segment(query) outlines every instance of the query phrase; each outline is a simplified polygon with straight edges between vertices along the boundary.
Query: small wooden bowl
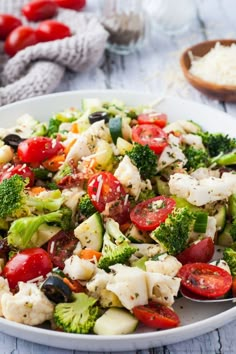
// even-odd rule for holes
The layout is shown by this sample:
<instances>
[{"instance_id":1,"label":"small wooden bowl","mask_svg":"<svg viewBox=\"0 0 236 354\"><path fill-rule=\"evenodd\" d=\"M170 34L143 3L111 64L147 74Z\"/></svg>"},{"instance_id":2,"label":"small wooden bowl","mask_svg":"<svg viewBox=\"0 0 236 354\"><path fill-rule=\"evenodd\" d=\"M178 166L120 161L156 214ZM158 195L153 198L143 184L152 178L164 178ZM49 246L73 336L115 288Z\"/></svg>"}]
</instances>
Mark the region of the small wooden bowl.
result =
<instances>
[{"instance_id":1,"label":"small wooden bowl","mask_svg":"<svg viewBox=\"0 0 236 354\"><path fill-rule=\"evenodd\" d=\"M213 40L202 42L187 49L184 52L181 56L180 61L181 67L186 78L190 84L203 93L212 98L216 99L220 101L231 102L236 102L236 86L230 86L215 84L204 80L196 76L192 75L189 71L191 64L188 52L189 54L190 50L194 56L201 57L205 55L209 52L211 48L215 47L216 43L219 42L225 46L229 46L236 42L236 40L224 39L226 40Z\"/></svg>"}]
</instances>

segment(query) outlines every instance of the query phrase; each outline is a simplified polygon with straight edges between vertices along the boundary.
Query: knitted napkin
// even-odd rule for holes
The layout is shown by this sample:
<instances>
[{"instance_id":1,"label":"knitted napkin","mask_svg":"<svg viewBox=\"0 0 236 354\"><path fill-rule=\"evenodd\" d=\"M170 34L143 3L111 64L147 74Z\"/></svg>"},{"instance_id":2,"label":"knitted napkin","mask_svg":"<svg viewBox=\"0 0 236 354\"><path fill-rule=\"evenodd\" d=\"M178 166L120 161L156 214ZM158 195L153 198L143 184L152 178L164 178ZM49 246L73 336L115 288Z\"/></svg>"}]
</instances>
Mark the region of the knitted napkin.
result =
<instances>
[{"instance_id":1,"label":"knitted napkin","mask_svg":"<svg viewBox=\"0 0 236 354\"><path fill-rule=\"evenodd\" d=\"M72 10L60 9L54 19L64 23L69 26L73 35L64 39L41 43L26 48L18 52L14 57L10 58L3 53L3 42L0 41L0 106L30 97L51 93L57 86L61 80L66 68L75 72L80 72L96 66L103 55L108 34L94 15L87 13L80 13ZM34 27L38 24L32 22L28 23L22 15L20 10L23 5L30 1L24 0L0 0L0 13L9 13L21 18L23 23Z\"/></svg>"}]
</instances>

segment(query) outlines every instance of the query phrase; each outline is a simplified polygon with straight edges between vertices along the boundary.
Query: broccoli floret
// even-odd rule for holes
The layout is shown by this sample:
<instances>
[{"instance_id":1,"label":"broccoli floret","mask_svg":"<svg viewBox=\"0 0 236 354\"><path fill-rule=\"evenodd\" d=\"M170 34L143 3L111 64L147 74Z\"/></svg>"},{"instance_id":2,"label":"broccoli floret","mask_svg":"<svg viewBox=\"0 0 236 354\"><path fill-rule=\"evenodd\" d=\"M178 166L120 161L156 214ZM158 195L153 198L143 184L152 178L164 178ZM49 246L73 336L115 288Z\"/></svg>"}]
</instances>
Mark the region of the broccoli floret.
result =
<instances>
[{"instance_id":1,"label":"broccoli floret","mask_svg":"<svg viewBox=\"0 0 236 354\"><path fill-rule=\"evenodd\" d=\"M119 224L112 219L109 218L106 223L106 231L104 235L102 251L102 256L99 260L98 267L107 271L109 271L110 266L118 263L123 264L128 261L131 255L135 253L137 249L130 244L130 240L121 232L119 228Z\"/></svg>"},{"instance_id":2,"label":"broccoli floret","mask_svg":"<svg viewBox=\"0 0 236 354\"><path fill-rule=\"evenodd\" d=\"M97 210L96 209L92 203L90 198L88 194L84 194L80 199L78 204L79 212L84 216L87 218L94 214Z\"/></svg>"},{"instance_id":3,"label":"broccoli floret","mask_svg":"<svg viewBox=\"0 0 236 354\"><path fill-rule=\"evenodd\" d=\"M47 135L50 137L55 137L56 133L58 133L59 129L60 126L62 122L60 120L56 119L53 117L54 118L50 118L48 126L48 131Z\"/></svg>"},{"instance_id":4,"label":"broccoli floret","mask_svg":"<svg viewBox=\"0 0 236 354\"><path fill-rule=\"evenodd\" d=\"M60 303L55 306L54 316L54 320L57 326L62 329L66 332L75 333L85 334L90 333L93 329L95 322L99 316L99 307L94 304L98 301L92 297L90 297L84 293L73 293L74 301L69 303Z\"/></svg>"},{"instance_id":5,"label":"broccoli floret","mask_svg":"<svg viewBox=\"0 0 236 354\"><path fill-rule=\"evenodd\" d=\"M36 196L32 196L28 194L25 188L28 182L20 176L16 174L10 178L4 180L0 185L0 218L4 219L8 217L14 219L16 219L24 216L28 216L34 213L48 211L52 212L58 210L62 205L64 200L59 189L52 191L45 192L45 195Z\"/></svg>"},{"instance_id":6,"label":"broccoli floret","mask_svg":"<svg viewBox=\"0 0 236 354\"><path fill-rule=\"evenodd\" d=\"M171 255L175 255L183 251L186 247L188 242L189 234L193 226L196 217L194 213L189 210L189 209L185 207L183 208L175 208L173 212L169 214L165 221L158 227L152 232L151 237L157 242Z\"/></svg>"},{"instance_id":7,"label":"broccoli floret","mask_svg":"<svg viewBox=\"0 0 236 354\"><path fill-rule=\"evenodd\" d=\"M134 143L134 145L132 149L125 153L128 155L132 162L138 169L142 178L145 179L149 179L156 175L157 171L157 155L150 149L148 145L144 145L144 146L138 143Z\"/></svg>"},{"instance_id":8,"label":"broccoli floret","mask_svg":"<svg viewBox=\"0 0 236 354\"><path fill-rule=\"evenodd\" d=\"M0 185L0 218L4 218L9 217L15 218L20 217L24 215L28 215L30 213L29 209L26 205L26 195L24 190L28 182L24 181L22 177L17 174L8 179L4 179Z\"/></svg>"},{"instance_id":9,"label":"broccoli floret","mask_svg":"<svg viewBox=\"0 0 236 354\"><path fill-rule=\"evenodd\" d=\"M75 226L73 222L72 211L69 207L65 206L62 206L59 210L62 216L60 222L57 223L63 230L68 231L74 229Z\"/></svg>"},{"instance_id":10,"label":"broccoli floret","mask_svg":"<svg viewBox=\"0 0 236 354\"><path fill-rule=\"evenodd\" d=\"M202 149L197 149L192 146L187 146L183 151L187 159L187 163L185 164L185 168L189 171L198 169L198 168L207 166L209 162L209 156L206 150Z\"/></svg>"},{"instance_id":11,"label":"broccoli floret","mask_svg":"<svg viewBox=\"0 0 236 354\"><path fill-rule=\"evenodd\" d=\"M225 248L223 254L223 259L225 260L229 267L231 272L232 276L236 276L236 247L233 243L232 247L234 248Z\"/></svg>"},{"instance_id":12,"label":"broccoli floret","mask_svg":"<svg viewBox=\"0 0 236 354\"><path fill-rule=\"evenodd\" d=\"M146 190L141 190L140 195L139 193L138 201L136 201L136 203L139 202L141 202L152 198L156 196L155 192L151 189L144 189Z\"/></svg>"},{"instance_id":13,"label":"broccoli floret","mask_svg":"<svg viewBox=\"0 0 236 354\"><path fill-rule=\"evenodd\" d=\"M231 138L226 134L218 133L200 132L202 133L198 133L202 138L203 143L204 145L207 149L210 157L215 157L222 153L227 153L231 151L236 148L236 140L235 138Z\"/></svg>"},{"instance_id":14,"label":"broccoli floret","mask_svg":"<svg viewBox=\"0 0 236 354\"><path fill-rule=\"evenodd\" d=\"M26 204L30 207L35 209L40 212L48 211L52 212L57 210L60 209L64 201L64 199L59 189L56 190L50 191L48 191L39 195L41 196L30 196L26 197Z\"/></svg>"},{"instance_id":15,"label":"broccoli floret","mask_svg":"<svg viewBox=\"0 0 236 354\"><path fill-rule=\"evenodd\" d=\"M65 222L67 223L66 226L67 228L69 223L71 223L71 218L68 222L67 219L68 215L67 214L70 209L65 207L64 207L59 210L51 213L34 216L23 217L16 220L12 223L8 232L7 241L8 239L8 244L14 247L21 249L33 247L31 240L34 234L42 224L47 223L53 223L65 227Z\"/></svg>"},{"instance_id":16,"label":"broccoli floret","mask_svg":"<svg viewBox=\"0 0 236 354\"><path fill-rule=\"evenodd\" d=\"M69 176L73 173L73 167L66 163L58 170L58 172L54 175L53 180L54 181L57 183L59 183L64 177Z\"/></svg>"}]
</instances>

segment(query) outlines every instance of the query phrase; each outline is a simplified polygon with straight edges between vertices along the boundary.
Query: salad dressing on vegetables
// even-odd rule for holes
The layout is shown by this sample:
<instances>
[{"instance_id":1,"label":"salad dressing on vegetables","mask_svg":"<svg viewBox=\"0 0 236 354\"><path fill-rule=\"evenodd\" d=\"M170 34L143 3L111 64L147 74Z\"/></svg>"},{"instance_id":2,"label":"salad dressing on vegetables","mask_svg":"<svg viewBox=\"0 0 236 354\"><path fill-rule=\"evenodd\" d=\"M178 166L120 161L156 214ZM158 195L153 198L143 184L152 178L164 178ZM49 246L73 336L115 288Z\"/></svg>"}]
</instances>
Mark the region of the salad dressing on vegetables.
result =
<instances>
[{"instance_id":1,"label":"salad dressing on vegetables","mask_svg":"<svg viewBox=\"0 0 236 354\"><path fill-rule=\"evenodd\" d=\"M48 122L42 123L28 115L19 118L14 127L1 130L0 153L1 160L0 181L0 258L1 262L0 289L0 316L12 321L34 326L49 321L55 327L65 332L85 334L112 335L132 333L140 323L154 329L167 329L181 325L178 315L172 308L181 288L208 299L224 296L231 290L232 280L236 273L236 252L234 243L236 239L236 190L235 157L236 139L220 133L207 132L192 121L169 122L165 112L157 112L151 107L145 106L129 107L117 100L103 102L95 98L82 100L81 109L71 108L55 114ZM225 247L222 262L212 264L215 244Z\"/></svg>"}]
</instances>

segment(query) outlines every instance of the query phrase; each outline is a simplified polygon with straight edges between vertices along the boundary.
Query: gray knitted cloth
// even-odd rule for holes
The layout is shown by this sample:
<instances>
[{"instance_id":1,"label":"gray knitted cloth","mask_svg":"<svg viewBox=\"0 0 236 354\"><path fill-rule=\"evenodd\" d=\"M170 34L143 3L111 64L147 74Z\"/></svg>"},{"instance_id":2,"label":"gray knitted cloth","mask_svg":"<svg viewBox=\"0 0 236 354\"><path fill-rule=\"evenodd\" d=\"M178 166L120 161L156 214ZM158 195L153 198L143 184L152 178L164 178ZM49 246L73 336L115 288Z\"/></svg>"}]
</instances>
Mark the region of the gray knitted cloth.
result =
<instances>
[{"instance_id":1,"label":"gray knitted cloth","mask_svg":"<svg viewBox=\"0 0 236 354\"><path fill-rule=\"evenodd\" d=\"M73 35L67 38L50 42L40 43L26 48L19 52L11 59L3 53L3 42L0 41L0 106L16 101L35 96L51 93L57 86L63 77L66 68L76 72L78 72L89 69L97 65L103 54L108 35L107 33L94 15L86 13L79 13L72 10L60 9L55 19L69 26ZM13 14L21 18L26 25L27 21L20 15L20 9L28 0L0 0L0 13L8 13ZM30 26L34 27L38 24L30 23Z\"/></svg>"}]
</instances>

